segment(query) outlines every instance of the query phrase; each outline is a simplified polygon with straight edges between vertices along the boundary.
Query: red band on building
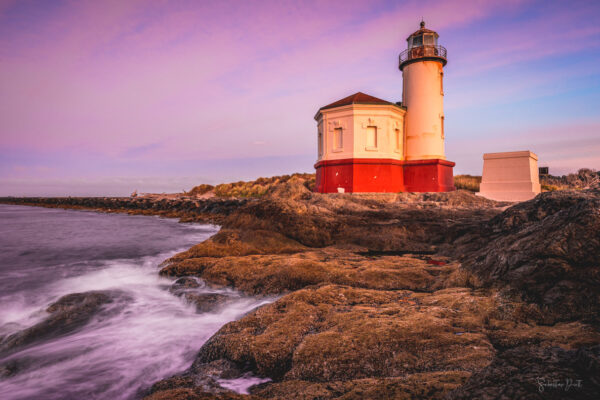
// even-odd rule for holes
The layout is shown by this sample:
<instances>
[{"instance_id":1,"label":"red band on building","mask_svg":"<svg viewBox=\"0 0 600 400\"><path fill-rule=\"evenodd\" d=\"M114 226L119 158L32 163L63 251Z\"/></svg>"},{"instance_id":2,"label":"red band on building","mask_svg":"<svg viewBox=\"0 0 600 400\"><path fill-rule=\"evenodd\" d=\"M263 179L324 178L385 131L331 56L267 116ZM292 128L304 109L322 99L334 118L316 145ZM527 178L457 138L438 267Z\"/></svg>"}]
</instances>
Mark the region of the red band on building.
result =
<instances>
[{"instance_id":1,"label":"red band on building","mask_svg":"<svg viewBox=\"0 0 600 400\"><path fill-rule=\"evenodd\" d=\"M370 193L375 192L443 192L455 190L453 183L453 168L455 163L442 159L426 160L402 161L390 159L344 159L342 160L324 160L315 164L316 172L316 182L315 191L323 193L354 192Z\"/></svg>"}]
</instances>

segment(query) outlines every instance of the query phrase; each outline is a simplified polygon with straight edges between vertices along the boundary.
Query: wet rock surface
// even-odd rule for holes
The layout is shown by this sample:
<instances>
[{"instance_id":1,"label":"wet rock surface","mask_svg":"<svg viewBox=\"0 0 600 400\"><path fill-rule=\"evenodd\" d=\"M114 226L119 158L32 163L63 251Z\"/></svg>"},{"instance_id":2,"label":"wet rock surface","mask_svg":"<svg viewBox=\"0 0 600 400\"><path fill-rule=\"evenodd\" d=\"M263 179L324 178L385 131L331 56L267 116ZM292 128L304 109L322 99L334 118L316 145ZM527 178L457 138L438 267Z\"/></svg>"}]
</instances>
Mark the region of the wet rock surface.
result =
<instances>
[{"instance_id":1,"label":"wet rock surface","mask_svg":"<svg viewBox=\"0 0 600 400\"><path fill-rule=\"evenodd\" d=\"M72 332L84 326L93 318L100 318L118 311L128 299L123 293L115 291L92 291L88 292L67 294L52 304L45 310L50 314L44 320L28 328L6 337L0 344L0 354L5 355L20 349L34 342L45 340Z\"/></svg>"},{"instance_id":2,"label":"wet rock surface","mask_svg":"<svg viewBox=\"0 0 600 400\"><path fill-rule=\"evenodd\" d=\"M233 297L224 294L216 293L186 293L184 296L187 301L195 305L198 312L214 312L225 306L227 302L231 300Z\"/></svg>"},{"instance_id":3,"label":"wet rock surface","mask_svg":"<svg viewBox=\"0 0 600 400\"><path fill-rule=\"evenodd\" d=\"M192 276L185 276L176 280L169 289L170 292L177 296L182 297L188 302L195 305L197 312L201 313L208 312L215 312L226 305L230 301L234 298L234 294L216 293L204 291L205 285L204 281Z\"/></svg>"},{"instance_id":4,"label":"wet rock surface","mask_svg":"<svg viewBox=\"0 0 600 400\"><path fill-rule=\"evenodd\" d=\"M201 282L197 279L194 277L184 277L177 279L173 284L170 289L173 292L175 292L192 288L198 288L202 286L203 286L203 282Z\"/></svg>"},{"instance_id":5,"label":"wet rock surface","mask_svg":"<svg viewBox=\"0 0 600 400\"><path fill-rule=\"evenodd\" d=\"M119 291L90 291L81 293L72 293L62 297L47 307L46 312L50 314L39 323L3 338L0 342L0 377L7 377L15 375L31 367L41 361L26 354L20 355L19 350L26 350L29 345L54 339L61 336L69 334L82 328L94 319L102 319L118 313L131 298Z\"/></svg>"}]
</instances>

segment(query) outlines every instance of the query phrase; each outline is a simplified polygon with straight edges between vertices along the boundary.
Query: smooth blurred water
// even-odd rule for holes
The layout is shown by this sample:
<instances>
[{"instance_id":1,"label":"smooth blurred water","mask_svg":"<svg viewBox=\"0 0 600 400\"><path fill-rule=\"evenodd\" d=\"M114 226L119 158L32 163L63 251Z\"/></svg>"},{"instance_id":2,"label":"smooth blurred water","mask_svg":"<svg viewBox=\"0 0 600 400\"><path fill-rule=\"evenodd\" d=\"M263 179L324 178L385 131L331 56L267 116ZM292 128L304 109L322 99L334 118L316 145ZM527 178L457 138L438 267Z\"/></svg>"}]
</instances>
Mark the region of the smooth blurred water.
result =
<instances>
[{"instance_id":1,"label":"smooth blurred water","mask_svg":"<svg viewBox=\"0 0 600 400\"><path fill-rule=\"evenodd\" d=\"M100 318L94 318L79 331L45 340L41 340L10 354L0 354L0 367L16 362L20 367L13 376L0 376L0 399L137 399L152 383L186 369L191 363L202 344L222 326L270 300L244 297L230 290L199 288L200 292L225 293L233 297L225 308L213 313L197 313L195 307L167 291L174 280L158 276L159 264L170 256L208 238L219 229L215 226L195 224L180 224L175 220L152 217L4 205L0 205L0 340L41 321L49 315L45 310L49 304L66 294L94 290L115 290L124 292L125 303L118 313ZM231 382L231 387L242 392L257 378L248 378L247 382Z\"/></svg>"}]
</instances>

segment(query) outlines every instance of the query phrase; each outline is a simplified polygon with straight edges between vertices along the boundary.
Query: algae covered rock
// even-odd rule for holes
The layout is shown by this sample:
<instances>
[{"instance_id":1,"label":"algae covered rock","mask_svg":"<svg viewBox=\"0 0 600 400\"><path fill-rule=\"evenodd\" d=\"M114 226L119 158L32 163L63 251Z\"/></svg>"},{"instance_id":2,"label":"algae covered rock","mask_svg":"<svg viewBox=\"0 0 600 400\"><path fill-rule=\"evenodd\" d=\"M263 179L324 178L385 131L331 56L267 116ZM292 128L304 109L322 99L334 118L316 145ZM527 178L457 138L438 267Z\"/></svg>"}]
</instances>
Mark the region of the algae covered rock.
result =
<instances>
[{"instance_id":1,"label":"algae covered rock","mask_svg":"<svg viewBox=\"0 0 600 400\"><path fill-rule=\"evenodd\" d=\"M589 321L597 321L600 311L600 191L588 190L584 191L559 191L543 193L532 200L515 205L492 219L482 227L481 232L456 246L456 254L462 254L463 265L479 278L483 286L503 287L544 308L546 323L583 318Z\"/></svg>"},{"instance_id":2,"label":"algae covered rock","mask_svg":"<svg viewBox=\"0 0 600 400\"><path fill-rule=\"evenodd\" d=\"M426 290L439 289L449 285L457 286L449 280L450 275L457 274L458 264L445 261L432 263L430 258L411 255L372 255L360 248L344 248L332 247L319 249L307 249L295 254L267 254L243 256L205 257L195 257L183 259L183 254L177 257L180 261L169 260L166 266L161 270L161 274L172 276L181 276L194 275L212 284L223 286L229 286L252 295L267 295L285 293L312 285L328 283L346 285L364 288L391 290L395 289Z\"/></svg>"},{"instance_id":3,"label":"algae covered rock","mask_svg":"<svg viewBox=\"0 0 600 400\"><path fill-rule=\"evenodd\" d=\"M303 380L321 382L379 377L393 377L413 373L454 370L476 370L485 366L491 361L494 351L486 337L478 328L477 320L484 318L487 298L475 296L468 290L447 290L428 295L402 291L379 291L331 285L300 290L288 295L270 305L261 308L240 320L226 325L201 348L198 358L199 362L209 362L222 359L231 361L242 368L249 368L258 375L270 377L275 380ZM447 296L455 299L449 303Z\"/></svg>"}]
</instances>

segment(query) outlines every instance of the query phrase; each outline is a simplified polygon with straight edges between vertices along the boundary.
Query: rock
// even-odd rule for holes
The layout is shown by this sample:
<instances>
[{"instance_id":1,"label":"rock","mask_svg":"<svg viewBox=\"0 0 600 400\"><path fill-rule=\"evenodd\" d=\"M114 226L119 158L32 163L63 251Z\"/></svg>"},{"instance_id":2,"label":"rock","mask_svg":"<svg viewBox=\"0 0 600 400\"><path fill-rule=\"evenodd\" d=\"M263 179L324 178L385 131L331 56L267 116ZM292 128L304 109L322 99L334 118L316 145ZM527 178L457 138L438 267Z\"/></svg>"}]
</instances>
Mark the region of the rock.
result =
<instances>
[{"instance_id":1,"label":"rock","mask_svg":"<svg viewBox=\"0 0 600 400\"><path fill-rule=\"evenodd\" d=\"M492 363L481 371L473 374L465 384L448 394L447 398L453 400L478 398L484 400L505 399L600 399L600 345L576 350L566 350L556 347L547 348L527 347L519 347L502 352L495 357Z\"/></svg>"},{"instance_id":2,"label":"rock","mask_svg":"<svg viewBox=\"0 0 600 400\"><path fill-rule=\"evenodd\" d=\"M534 199L511 207L482 226L480 231L462 239L454 245L453 253L460 256L465 267L477 277L482 286L504 288L541 307L543 311L541 318L544 323L551 324L560 321L583 319L587 321L597 321L600 311L600 191L559 191L542 193Z\"/></svg>"},{"instance_id":3,"label":"rock","mask_svg":"<svg viewBox=\"0 0 600 400\"><path fill-rule=\"evenodd\" d=\"M304 380L318 382L400 376L406 374L444 370L477 370L491 361L494 351L480 326L489 306L487 298L475 296L468 290L441 291L432 296L405 291L380 291L328 285L316 288L307 288L288 295L270 305L261 308L240 320L226 325L201 348L197 363L206 363L221 359L233 362L241 368L250 368L256 374L277 380ZM470 333L459 336L454 334L459 328ZM446 305L450 296L454 304L448 309Z\"/></svg>"},{"instance_id":4,"label":"rock","mask_svg":"<svg viewBox=\"0 0 600 400\"><path fill-rule=\"evenodd\" d=\"M19 360L9 360L9 361L0 366L0 378L3 377L9 377L14 375L18 373L22 368L20 364Z\"/></svg>"},{"instance_id":5,"label":"rock","mask_svg":"<svg viewBox=\"0 0 600 400\"><path fill-rule=\"evenodd\" d=\"M170 391L174 389L188 388L193 389L195 393L210 394L214 394L230 392L226 389L222 388L215 379L207 376L202 377L187 375L175 376L158 382L153 385L150 391L151 394Z\"/></svg>"},{"instance_id":6,"label":"rock","mask_svg":"<svg viewBox=\"0 0 600 400\"><path fill-rule=\"evenodd\" d=\"M237 365L229 360L220 359L207 363L203 363L196 360L190 369L190 372L198 376L207 376L216 379L231 379L238 378L243 375L243 371L239 369Z\"/></svg>"},{"instance_id":7,"label":"rock","mask_svg":"<svg viewBox=\"0 0 600 400\"><path fill-rule=\"evenodd\" d=\"M185 293L185 297L188 302L195 304L197 312L202 313L209 312L213 312L217 310L223 306L227 301L231 300L231 296L226 295L217 293Z\"/></svg>"},{"instance_id":8,"label":"rock","mask_svg":"<svg viewBox=\"0 0 600 400\"><path fill-rule=\"evenodd\" d=\"M579 323L561 324L557 326L538 326L527 323L527 304L511 302L499 293L463 288L451 288L426 293L362 289L336 285L318 285L293 292L237 321L227 324L202 347L189 373L217 377L225 370L232 369L231 378L248 371L256 375L270 377L274 381L257 386L251 392L259 398L279 399L294 398L304 399L373 398L443 398L445 394L463 384L471 375L487 367L502 346L584 347L600 342L600 334L593 327ZM210 365L220 366L212 373Z\"/></svg>"},{"instance_id":9,"label":"rock","mask_svg":"<svg viewBox=\"0 0 600 400\"><path fill-rule=\"evenodd\" d=\"M169 289L170 292L177 296L183 297L190 303L194 304L199 313L210 312L214 312L226 303L232 297L229 295L218 293L209 293L196 291L197 289L204 286L204 283L197 278L190 276L184 276L184 277L177 279Z\"/></svg>"},{"instance_id":10,"label":"rock","mask_svg":"<svg viewBox=\"0 0 600 400\"><path fill-rule=\"evenodd\" d=\"M259 385L251 391L256 396L262 399L285 400L289 399L306 400L319 399L323 400L330 399L360 400L365 399L397 399L401 400L418 399L443 399L444 394L463 384L471 374L465 371L451 371L449 372L433 372L413 374L399 377L376 379L360 379L345 381L322 382L302 381L286 381Z\"/></svg>"},{"instance_id":11,"label":"rock","mask_svg":"<svg viewBox=\"0 0 600 400\"><path fill-rule=\"evenodd\" d=\"M179 288L196 288L201 287L200 281L199 283L198 280L193 277L184 277L178 279L174 282L173 286Z\"/></svg>"},{"instance_id":12,"label":"rock","mask_svg":"<svg viewBox=\"0 0 600 400\"><path fill-rule=\"evenodd\" d=\"M225 360L219 360L209 363L194 363L190 370L184 374L171 377L158 382L153 385L149 392L149 396L144 398L153 400L178 398L187 399L233 399L242 399L249 400L253 398L249 396L235 394L231 391L220 386L217 379L231 379L240 377L242 373L233 363Z\"/></svg>"},{"instance_id":13,"label":"rock","mask_svg":"<svg viewBox=\"0 0 600 400\"><path fill-rule=\"evenodd\" d=\"M397 289L422 290L432 290L439 289L447 285L458 285L449 280L450 275L457 274L458 264L445 261L445 265L430 264L427 260L410 255L398 256L376 256L347 248L330 247L321 249L313 249L294 254L271 254L263 255L212 257L195 257L183 260L181 255L179 261L170 263L161 270L161 274L173 276L195 275L208 282L221 286L230 286L249 294L270 295L284 293L317 284L328 283L354 286L363 288L392 290Z\"/></svg>"},{"instance_id":14,"label":"rock","mask_svg":"<svg viewBox=\"0 0 600 400\"><path fill-rule=\"evenodd\" d=\"M190 276L185 276L178 279L173 283L169 289L170 292L176 295L180 296L188 290L191 289L195 289L203 286L203 282L200 282L197 278Z\"/></svg>"},{"instance_id":15,"label":"rock","mask_svg":"<svg viewBox=\"0 0 600 400\"><path fill-rule=\"evenodd\" d=\"M514 205L493 202L462 191L447 193L353 194L324 195L307 191L307 179L297 176L252 189L263 196L259 199L195 199L160 196L129 199L42 199L38 202L56 206L109 208L118 211L177 216L184 220L202 220L220 223L222 230L210 239L167 260L160 274L185 278L174 283L171 291L199 304L202 310L212 310L228 298L198 293L193 276L215 286L227 286L254 295L283 295L280 299L222 327L202 348L189 371L156 384L149 398L156 399L352 399L375 398L540 398L535 375L547 369L549 377L580 376L590 384L574 395L597 399L598 330L600 233L599 190L544 193L530 201ZM236 395L218 386L218 379L237 379L249 373L273 380L251 388L252 396Z\"/></svg>"},{"instance_id":16,"label":"rock","mask_svg":"<svg viewBox=\"0 0 600 400\"><path fill-rule=\"evenodd\" d=\"M251 231L245 231L226 229L221 229L219 232L207 240L195 246L184 252L177 254L164 263L171 263L191 258L208 257L243 256L257 254L284 254L300 252L306 249L303 245L276 232L259 230Z\"/></svg>"},{"instance_id":17,"label":"rock","mask_svg":"<svg viewBox=\"0 0 600 400\"><path fill-rule=\"evenodd\" d=\"M237 209L223 221L223 227L228 229L257 230L277 232L306 246L320 247L350 243L376 250L396 250L414 251L431 250L431 245L448 241L474 223L479 223L497 214L501 204L480 198L469 192L463 191L439 194L352 194L340 194L326 195L310 192L299 182L290 180L259 201L249 202Z\"/></svg>"},{"instance_id":18,"label":"rock","mask_svg":"<svg viewBox=\"0 0 600 400\"><path fill-rule=\"evenodd\" d=\"M0 354L6 355L34 342L45 340L72 332L86 325L93 317L110 315L118 311L128 299L123 293L115 291L91 291L82 293L74 293L64 296L49 306L46 310L49 314L47 318L31 327L11 335L4 339L0 346Z\"/></svg>"}]
</instances>

